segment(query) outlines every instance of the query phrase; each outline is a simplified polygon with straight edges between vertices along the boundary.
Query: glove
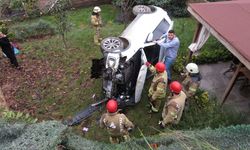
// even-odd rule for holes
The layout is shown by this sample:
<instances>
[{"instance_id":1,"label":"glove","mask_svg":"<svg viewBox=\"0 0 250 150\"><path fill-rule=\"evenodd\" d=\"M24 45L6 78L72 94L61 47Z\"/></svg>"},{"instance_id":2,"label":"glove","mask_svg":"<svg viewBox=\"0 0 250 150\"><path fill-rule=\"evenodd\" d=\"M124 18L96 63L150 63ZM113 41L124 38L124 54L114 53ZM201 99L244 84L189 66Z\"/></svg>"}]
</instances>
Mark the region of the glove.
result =
<instances>
[{"instance_id":1,"label":"glove","mask_svg":"<svg viewBox=\"0 0 250 150\"><path fill-rule=\"evenodd\" d=\"M147 67L151 65L151 63L147 62L145 64Z\"/></svg>"},{"instance_id":2,"label":"glove","mask_svg":"<svg viewBox=\"0 0 250 150\"><path fill-rule=\"evenodd\" d=\"M133 128L128 128L127 130L128 132L132 132Z\"/></svg>"},{"instance_id":3,"label":"glove","mask_svg":"<svg viewBox=\"0 0 250 150\"><path fill-rule=\"evenodd\" d=\"M164 129L165 127L165 126L162 121L159 121L158 123L160 126L160 128Z\"/></svg>"}]
</instances>

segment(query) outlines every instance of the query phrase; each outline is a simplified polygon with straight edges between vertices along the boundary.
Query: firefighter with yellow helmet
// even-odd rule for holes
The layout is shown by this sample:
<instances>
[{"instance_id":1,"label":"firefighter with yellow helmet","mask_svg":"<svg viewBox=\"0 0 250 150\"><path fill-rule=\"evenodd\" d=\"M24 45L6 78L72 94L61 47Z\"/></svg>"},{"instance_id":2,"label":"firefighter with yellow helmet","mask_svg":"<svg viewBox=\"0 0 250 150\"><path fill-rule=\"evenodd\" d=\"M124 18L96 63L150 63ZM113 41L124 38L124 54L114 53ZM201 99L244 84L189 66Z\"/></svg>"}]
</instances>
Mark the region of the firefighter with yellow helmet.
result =
<instances>
[{"instance_id":1,"label":"firefighter with yellow helmet","mask_svg":"<svg viewBox=\"0 0 250 150\"><path fill-rule=\"evenodd\" d=\"M129 133L134 127L133 123L123 114L118 112L118 105L116 100L112 99L108 101L106 105L107 113L106 113L101 116L100 123L100 127L102 128L106 128L108 131L110 135L110 137L109 139L112 144L118 143L122 140L128 141L130 138Z\"/></svg>"},{"instance_id":2,"label":"firefighter with yellow helmet","mask_svg":"<svg viewBox=\"0 0 250 150\"><path fill-rule=\"evenodd\" d=\"M161 104L161 100L165 98L166 94L167 82L167 73L165 68L165 64L161 62L158 62L155 66L155 67L148 62L146 62L146 66L148 66L150 71L154 74L154 77L152 81L151 86L150 86L148 95L150 104L150 109L151 107L150 113L153 112L158 112Z\"/></svg>"},{"instance_id":3,"label":"firefighter with yellow helmet","mask_svg":"<svg viewBox=\"0 0 250 150\"><path fill-rule=\"evenodd\" d=\"M102 19L100 13L101 12L101 8L99 6L95 6L92 13L91 18L91 23L95 30L94 41L95 44L100 45L100 41L103 39L100 37L100 32L102 24Z\"/></svg>"},{"instance_id":4,"label":"firefighter with yellow helmet","mask_svg":"<svg viewBox=\"0 0 250 150\"><path fill-rule=\"evenodd\" d=\"M187 73L185 74L185 78L182 82L184 92L186 93L188 98L193 97L200 85L201 78L201 74L200 76L198 65L194 63L190 63L188 64L187 64L185 68L186 68Z\"/></svg>"},{"instance_id":5,"label":"firefighter with yellow helmet","mask_svg":"<svg viewBox=\"0 0 250 150\"><path fill-rule=\"evenodd\" d=\"M165 127L168 124L178 124L182 116L183 111L185 106L186 96L186 95L182 90L182 86L178 81L174 81L170 83L169 87L171 94L167 99L167 100L165 103L162 114L162 118L163 120L159 122L159 123L161 127Z\"/></svg>"}]
</instances>

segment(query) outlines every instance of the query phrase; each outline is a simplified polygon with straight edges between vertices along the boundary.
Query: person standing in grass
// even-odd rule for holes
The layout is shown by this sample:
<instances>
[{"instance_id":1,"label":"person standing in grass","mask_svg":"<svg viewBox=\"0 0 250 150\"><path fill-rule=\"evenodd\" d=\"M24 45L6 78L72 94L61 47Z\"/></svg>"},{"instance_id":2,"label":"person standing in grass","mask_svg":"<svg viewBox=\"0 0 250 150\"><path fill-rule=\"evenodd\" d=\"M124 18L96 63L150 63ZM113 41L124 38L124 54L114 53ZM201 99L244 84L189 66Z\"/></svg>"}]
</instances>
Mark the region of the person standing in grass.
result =
<instances>
[{"instance_id":1,"label":"person standing in grass","mask_svg":"<svg viewBox=\"0 0 250 150\"><path fill-rule=\"evenodd\" d=\"M145 64L154 75L154 77L151 84L149 91L148 97L150 104L150 109L149 113L153 112L157 113L159 110L161 103L162 99L164 99L166 95L167 81L167 73L165 69L165 64L161 62L158 62L155 66L155 67L148 62L145 63L147 64Z\"/></svg>"},{"instance_id":2,"label":"person standing in grass","mask_svg":"<svg viewBox=\"0 0 250 150\"><path fill-rule=\"evenodd\" d=\"M168 83L172 82L171 81L171 67L175 61L177 56L178 51L180 44L180 42L178 38L175 34L175 31L173 30L169 30L167 34L164 34L160 37L162 38L166 37L165 42L155 41L160 47L161 45L161 51L163 51L164 57L164 61L166 68L168 76Z\"/></svg>"},{"instance_id":3,"label":"person standing in grass","mask_svg":"<svg viewBox=\"0 0 250 150\"><path fill-rule=\"evenodd\" d=\"M186 95L182 90L182 85L177 81L172 81L169 86L171 94L172 95L168 97L163 108L162 116L162 120L160 122L159 120L159 124L163 129L166 125L171 124L178 124L182 116L183 111L185 106L186 96Z\"/></svg>"},{"instance_id":4,"label":"person standing in grass","mask_svg":"<svg viewBox=\"0 0 250 150\"><path fill-rule=\"evenodd\" d=\"M92 25L95 29L94 42L96 45L100 45L100 41L103 39L100 37L100 32L102 24L102 19L100 14L101 10L101 8L97 6L95 6L92 13L91 18L91 23Z\"/></svg>"},{"instance_id":5,"label":"person standing in grass","mask_svg":"<svg viewBox=\"0 0 250 150\"><path fill-rule=\"evenodd\" d=\"M12 66L18 69L20 69L20 68L15 55L14 50L7 36L1 32L0 33L0 45L4 54L8 57Z\"/></svg>"},{"instance_id":6,"label":"person standing in grass","mask_svg":"<svg viewBox=\"0 0 250 150\"><path fill-rule=\"evenodd\" d=\"M122 140L128 141L129 140L130 140L129 132L134 128L134 124L123 114L118 112L118 105L116 100L112 99L110 99L107 103L106 105L107 113L106 113L101 116L100 123L100 127L102 128L106 128L108 131L110 135L110 137L109 139L112 144L118 143Z\"/></svg>"},{"instance_id":7,"label":"person standing in grass","mask_svg":"<svg viewBox=\"0 0 250 150\"><path fill-rule=\"evenodd\" d=\"M190 63L186 65L186 68L185 66L187 72L184 74L185 78L182 82L184 92L186 93L188 98L189 98L195 95L196 92L200 85L201 78L201 74L200 76L198 65L194 63Z\"/></svg>"}]
</instances>

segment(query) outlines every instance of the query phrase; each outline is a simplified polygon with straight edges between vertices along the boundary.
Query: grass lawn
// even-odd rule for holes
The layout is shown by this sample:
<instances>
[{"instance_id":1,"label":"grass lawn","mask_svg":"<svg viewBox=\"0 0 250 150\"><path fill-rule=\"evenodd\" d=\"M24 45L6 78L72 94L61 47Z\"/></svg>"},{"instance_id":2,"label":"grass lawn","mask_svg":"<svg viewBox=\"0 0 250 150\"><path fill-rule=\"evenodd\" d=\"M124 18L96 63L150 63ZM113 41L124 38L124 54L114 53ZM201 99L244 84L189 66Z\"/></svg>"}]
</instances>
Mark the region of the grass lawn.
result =
<instances>
[{"instance_id":1,"label":"grass lawn","mask_svg":"<svg viewBox=\"0 0 250 150\"><path fill-rule=\"evenodd\" d=\"M72 30L67 34L68 49L64 49L62 42L59 36L50 36L39 39L31 39L21 44L23 48L22 55L19 59L21 66L23 63L25 72L30 71L31 74L34 70L40 71L39 75L34 74L34 79L30 85L27 80L19 83L19 86L14 94L16 101L25 102L27 109L34 108L33 115L40 120L48 120L55 119L62 120L72 116L92 103L96 101L91 97L95 94L101 98L101 79L90 79L91 59L101 57L101 52L98 46L94 45L93 40L94 31L90 25L90 15L93 8L87 8L69 11L68 13L70 21L73 25ZM158 133L159 128L157 124L161 116L161 113L151 115L147 114L148 109L146 108L147 100L147 92L150 81L147 81L141 101L137 106L127 108L126 113L129 119L135 123L142 131L145 136ZM102 109L80 125L73 128L73 130L89 139L101 141L108 141L107 133L98 127L98 121L104 109ZM181 42L180 55L187 55L187 46L191 43L196 24L192 18L182 18L180 19L174 19L175 23L175 29ZM104 22L104 26L101 31L102 37L117 36L124 30L124 25L115 22L116 13L118 13L116 9L110 5L102 5L102 17ZM12 24L15 26L22 24L26 24L39 20L35 19ZM137 128L131 135L133 137L139 137L142 135ZM54 18L50 16L46 16L41 18L54 23ZM82 134L82 127L89 127L89 132ZM213 43L213 39L205 45L208 49ZM179 75L175 72L173 76L174 79L179 79ZM27 73L23 75L27 77Z\"/></svg>"}]
</instances>

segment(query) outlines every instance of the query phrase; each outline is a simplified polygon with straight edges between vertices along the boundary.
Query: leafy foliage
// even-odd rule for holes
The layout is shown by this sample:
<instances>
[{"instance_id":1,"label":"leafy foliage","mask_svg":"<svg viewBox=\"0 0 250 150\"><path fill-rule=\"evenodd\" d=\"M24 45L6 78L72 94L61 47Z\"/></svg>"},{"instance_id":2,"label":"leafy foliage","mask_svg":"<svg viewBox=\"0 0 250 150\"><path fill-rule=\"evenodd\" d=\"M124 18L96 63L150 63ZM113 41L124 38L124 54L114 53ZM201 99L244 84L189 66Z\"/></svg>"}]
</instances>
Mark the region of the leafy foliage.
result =
<instances>
[{"instance_id":1,"label":"leafy foliage","mask_svg":"<svg viewBox=\"0 0 250 150\"><path fill-rule=\"evenodd\" d=\"M174 128L179 129L200 129L208 127L215 128L217 128L223 126L233 125L238 124L244 120L245 116L241 114L231 112L230 110L226 109L222 109L216 99L215 97L209 96L208 92L207 92L203 90L199 89L196 93L194 97L189 98L188 101L189 104L187 108L185 108L184 113L182 119L179 124Z\"/></svg>"},{"instance_id":2,"label":"leafy foliage","mask_svg":"<svg viewBox=\"0 0 250 150\"><path fill-rule=\"evenodd\" d=\"M53 11L55 14L56 21L57 23L57 27L58 31L62 38L64 45L65 48L67 48L66 37L67 33L70 29L72 24L71 25L69 19L68 21L67 11L66 13L65 9L68 5L68 1L66 0L62 0L64 1L60 1L56 3L54 8Z\"/></svg>"},{"instance_id":3,"label":"leafy foliage","mask_svg":"<svg viewBox=\"0 0 250 150\"><path fill-rule=\"evenodd\" d=\"M29 38L36 38L41 37L47 35L53 35L55 32L55 27L48 22L44 20L41 19L36 22L20 25L12 28L12 32L15 33L15 39L17 40L24 41Z\"/></svg>"},{"instance_id":4,"label":"leafy foliage","mask_svg":"<svg viewBox=\"0 0 250 150\"><path fill-rule=\"evenodd\" d=\"M249 148L250 132L250 125L244 125L232 126L225 128L220 128L213 130L209 128L201 130L189 131L175 131L167 129L156 136L148 137L145 139L133 139L130 141L119 144L110 144L88 140L79 136L74 134L70 129L58 122L54 121L48 121L30 125L20 124L11 124L7 123L0 119L0 149L4 150L11 149L19 149L23 150L28 149L37 149L41 150L50 149L57 149L59 148L79 150L84 149L88 150L97 149L101 149L105 150L114 149L124 150L131 149L137 149L141 150L149 148L145 140L146 140L152 145L156 145L157 149L163 150L164 149L176 150L177 149L183 150L190 149L191 146L193 150L203 149L245 149Z\"/></svg>"},{"instance_id":5,"label":"leafy foliage","mask_svg":"<svg viewBox=\"0 0 250 150\"><path fill-rule=\"evenodd\" d=\"M6 110L2 112L2 117L7 120L10 121L19 121L27 123L36 123L38 119L36 118L34 118L27 113L28 114L26 114L22 112L16 112L14 111Z\"/></svg>"},{"instance_id":6,"label":"leafy foliage","mask_svg":"<svg viewBox=\"0 0 250 150\"><path fill-rule=\"evenodd\" d=\"M206 47L202 48L197 56L195 55L193 55L193 61L199 64L210 63L214 63L220 61L227 61L232 60L233 56L219 41L214 38L210 38L210 41L207 43L212 45L208 48ZM212 43L214 44L211 44Z\"/></svg>"},{"instance_id":7,"label":"leafy foliage","mask_svg":"<svg viewBox=\"0 0 250 150\"><path fill-rule=\"evenodd\" d=\"M2 21L0 21L0 32L1 32L7 35L8 33L8 27L5 25L7 24Z\"/></svg>"},{"instance_id":8,"label":"leafy foliage","mask_svg":"<svg viewBox=\"0 0 250 150\"><path fill-rule=\"evenodd\" d=\"M3 129L1 126L0 131L0 132L5 134L0 134L1 136L0 137L1 141L5 141L4 143L0 142L0 149L2 150L15 149L23 150L30 149L37 149L41 150L50 149L54 149L61 143L63 138L63 134L67 127L58 122L54 121L50 121L48 122L43 122L36 124L29 125L17 124L10 125L10 124L0 122L0 127L2 123Z\"/></svg>"}]
</instances>

